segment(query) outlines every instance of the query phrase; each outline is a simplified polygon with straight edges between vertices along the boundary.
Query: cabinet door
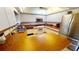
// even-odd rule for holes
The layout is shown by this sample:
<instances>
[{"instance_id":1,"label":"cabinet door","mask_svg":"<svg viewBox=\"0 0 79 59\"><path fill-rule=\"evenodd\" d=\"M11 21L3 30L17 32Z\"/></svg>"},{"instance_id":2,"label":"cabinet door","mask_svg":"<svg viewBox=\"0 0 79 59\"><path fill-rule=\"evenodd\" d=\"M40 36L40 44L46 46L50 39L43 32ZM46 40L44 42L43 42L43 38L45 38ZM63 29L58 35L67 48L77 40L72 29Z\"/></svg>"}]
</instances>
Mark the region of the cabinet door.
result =
<instances>
[{"instance_id":1,"label":"cabinet door","mask_svg":"<svg viewBox=\"0 0 79 59\"><path fill-rule=\"evenodd\" d=\"M5 8L1 7L0 8L0 31L9 27L8 19L6 15Z\"/></svg>"},{"instance_id":2,"label":"cabinet door","mask_svg":"<svg viewBox=\"0 0 79 59\"><path fill-rule=\"evenodd\" d=\"M16 24L16 19L13 9L9 7L5 8L8 19L9 22L9 26L12 26Z\"/></svg>"}]
</instances>

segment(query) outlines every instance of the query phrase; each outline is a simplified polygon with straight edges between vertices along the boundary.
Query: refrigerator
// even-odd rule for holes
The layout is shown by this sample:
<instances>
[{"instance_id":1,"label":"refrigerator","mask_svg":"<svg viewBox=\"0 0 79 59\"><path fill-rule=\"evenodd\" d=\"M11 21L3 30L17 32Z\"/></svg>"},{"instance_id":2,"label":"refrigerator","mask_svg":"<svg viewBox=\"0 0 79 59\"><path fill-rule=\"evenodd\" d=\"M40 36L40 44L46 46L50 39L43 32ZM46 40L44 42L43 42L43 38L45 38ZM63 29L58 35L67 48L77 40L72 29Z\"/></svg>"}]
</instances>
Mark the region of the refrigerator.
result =
<instances>
[{"instance_id":1,"label":"refrigerator","mask_svg":"<svg viewBox=\"0 0 79 59\"><path fill-rule=\"evenodd\" d=\"M77 48L79 45L79 13L74 13L76 14L70 14L64 15L62 19L59 33L63 35L68 36L70 38L71 44L67 47L72 50L77 50Z\"/></svg>"},{"instance_id":2,"label":"refrigerator","mask_svg":"<svg viewBox=\"0 0 79 59\"><path fill-rule=\"evenodd\" d=\"M62 20L60 26L60 31L59 32L64 35L68 35L69 31L69 29L71 25L70 23L71 23L73 16L72 14L67 14L69 15L64 15L62 18Z\"/></svg>"}]
</instances>

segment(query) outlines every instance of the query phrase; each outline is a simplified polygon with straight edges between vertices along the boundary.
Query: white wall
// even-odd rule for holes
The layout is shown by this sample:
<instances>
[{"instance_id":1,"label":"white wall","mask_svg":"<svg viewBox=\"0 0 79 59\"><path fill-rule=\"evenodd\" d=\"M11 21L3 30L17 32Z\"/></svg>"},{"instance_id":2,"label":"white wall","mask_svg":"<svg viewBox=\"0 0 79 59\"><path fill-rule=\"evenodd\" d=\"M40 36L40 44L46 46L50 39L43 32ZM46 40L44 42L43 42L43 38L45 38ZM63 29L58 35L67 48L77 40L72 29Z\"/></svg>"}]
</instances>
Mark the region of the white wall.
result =
<instances>
[{"instance_id":1,"label":"white wall","mask_svg":"<svg viewBox=\"0 0 79 59\"><path fill-rule=\"evenodd\" d=\"M46 21L46 16L40 15L36 15L24 14L19 15L21 16L21 21L24 22L36 22L36 18L43 18L43 21Z\"/></svg>"},{"instance_id":2,"label":"white wall","mask_svg":"<svg viewBox=\"0 0 79 59\"><path fill-rule=\"evenodd\" d=\"M50 22L61 22L63 14L64 15L68 13L66 12L59 12L61 13L52 14L47 16L47 21Z\"/></svg>"}]
</instances>

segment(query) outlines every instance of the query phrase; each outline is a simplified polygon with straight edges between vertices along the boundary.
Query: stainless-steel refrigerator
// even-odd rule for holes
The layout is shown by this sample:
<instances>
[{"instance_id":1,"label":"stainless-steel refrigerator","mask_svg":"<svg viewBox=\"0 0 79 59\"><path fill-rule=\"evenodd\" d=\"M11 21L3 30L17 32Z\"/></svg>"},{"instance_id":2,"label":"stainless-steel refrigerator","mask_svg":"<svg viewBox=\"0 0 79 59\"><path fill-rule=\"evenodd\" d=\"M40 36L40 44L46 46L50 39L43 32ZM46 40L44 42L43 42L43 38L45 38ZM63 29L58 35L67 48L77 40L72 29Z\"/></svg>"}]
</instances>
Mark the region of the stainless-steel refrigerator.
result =
<instances>
[{"instance_id":1,"label":"stainless-steel refrigerator","mask_svg":"<svg viewBox=\"0 0 79 59\"><path fill-rule=\"evenodd\" d=\"M79 45L79 13L74 13L76 14L68 14L63 16L60 28L60 32L59 30L60 34L65 35L71 38L71 44L70 47L72 49L72 50L76 50L78 45ZM73 47L71 47L71 46L75 46Z\"/></svg>"}]
</instances>

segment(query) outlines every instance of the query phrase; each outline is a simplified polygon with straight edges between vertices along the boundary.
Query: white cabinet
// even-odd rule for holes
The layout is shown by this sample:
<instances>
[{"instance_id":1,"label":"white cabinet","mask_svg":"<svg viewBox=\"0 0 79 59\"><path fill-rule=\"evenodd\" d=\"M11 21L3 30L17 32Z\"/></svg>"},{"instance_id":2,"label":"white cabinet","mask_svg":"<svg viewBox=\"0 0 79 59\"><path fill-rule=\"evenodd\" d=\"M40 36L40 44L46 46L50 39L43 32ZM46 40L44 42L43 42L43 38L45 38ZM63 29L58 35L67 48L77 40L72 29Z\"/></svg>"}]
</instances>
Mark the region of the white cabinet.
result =
<instances>
[{"instance_id":1,"label":"white cabinet","mask_svg":"<svg viewBox=\"0 0 79 59\"><path fill-rule=\"evenodd\" d=\"M10 7L0 7L0 31L1 31L7 28L16 24L16 19L13 9Z\"/></svg>"},{"instance_id":2,"label":"white cabinet","mask_svg":"<svg viewBox=\"0 0 79 59\"><path fill-rule=\"evenodd\" d=\"M14 12L14 10L10 7L0 7L0 31L1 31L12 26L16 24L16 18ZM14 29L12 28L7 30L3 33L6 35L7 35Z\"/></svg>"},{"instance_id":3,"label":"white cabinet","mask_svg":"<svg viewBox=\"0 0 79 59\"><path fill-rule=\"evenodd\" d=\"M9 25L12 26L16 24L16 19L13 9L9 7L7 7L6 9L5 7L7 18L8 16Z\"/></svg>"},{"instance_id":4,"label":"white cabinet","mask_svg":"<svg viewBox=\"0 0 79 59\"><path fill-rule=\"evenodd\" d=\"M5 8L1 7L0 8L0 31L4 29L9 27L9 25L8 20L6 15Z\"/></svg>"}]
</instances>

